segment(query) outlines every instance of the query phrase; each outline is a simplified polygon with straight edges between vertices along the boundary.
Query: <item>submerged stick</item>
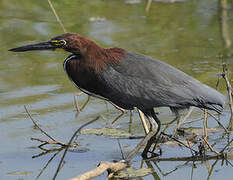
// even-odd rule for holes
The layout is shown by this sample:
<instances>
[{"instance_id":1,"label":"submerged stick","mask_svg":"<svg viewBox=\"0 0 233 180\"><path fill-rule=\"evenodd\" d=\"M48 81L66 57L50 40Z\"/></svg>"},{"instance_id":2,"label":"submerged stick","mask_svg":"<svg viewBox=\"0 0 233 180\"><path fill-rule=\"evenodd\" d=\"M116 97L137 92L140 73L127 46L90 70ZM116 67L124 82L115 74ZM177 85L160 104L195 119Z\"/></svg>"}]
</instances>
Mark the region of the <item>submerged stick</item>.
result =
<instances>
[{"instance_id":1,"label":"submerged stick","mask_svg":"<svg viewBox=\"0 0 233 180\"><path fill-rule=\"evenodd\" d=\"M62 165L64 159L69 147L71 144L76 135L86 126L94 122L100 118L100 116L99 116L94 119L84 124L79 128L78 128L70 139L67 146L65 150L58 166L55 174L53 178L53 180L55 180L58 173Z\"/></svg>"}]
</instances>

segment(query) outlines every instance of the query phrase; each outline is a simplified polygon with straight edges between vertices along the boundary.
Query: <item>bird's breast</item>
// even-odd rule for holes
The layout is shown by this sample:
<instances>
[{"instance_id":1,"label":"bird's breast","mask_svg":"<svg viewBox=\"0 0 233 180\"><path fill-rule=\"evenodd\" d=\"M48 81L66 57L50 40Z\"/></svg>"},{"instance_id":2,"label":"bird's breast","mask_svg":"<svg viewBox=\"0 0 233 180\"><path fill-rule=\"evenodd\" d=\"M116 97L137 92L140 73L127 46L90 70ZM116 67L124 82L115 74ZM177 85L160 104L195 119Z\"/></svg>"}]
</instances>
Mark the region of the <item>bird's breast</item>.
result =
<instances>
[{"instance_id":1,"label":"bird's breast","mask_svg":"<svg viewBox=\"0 0 233 180\"><path fill-rule=\"evenodd\" d=\"M71 55L65 59L63 66L69 78L75 85L78 88L85 93L92 96L107 100L102 94L103 94L104 89L100 82L99 83L98 75L96 74L85 66L85 64L83 64L83 60L79 57L75 55Z\"/></svg>"}]
</instances>

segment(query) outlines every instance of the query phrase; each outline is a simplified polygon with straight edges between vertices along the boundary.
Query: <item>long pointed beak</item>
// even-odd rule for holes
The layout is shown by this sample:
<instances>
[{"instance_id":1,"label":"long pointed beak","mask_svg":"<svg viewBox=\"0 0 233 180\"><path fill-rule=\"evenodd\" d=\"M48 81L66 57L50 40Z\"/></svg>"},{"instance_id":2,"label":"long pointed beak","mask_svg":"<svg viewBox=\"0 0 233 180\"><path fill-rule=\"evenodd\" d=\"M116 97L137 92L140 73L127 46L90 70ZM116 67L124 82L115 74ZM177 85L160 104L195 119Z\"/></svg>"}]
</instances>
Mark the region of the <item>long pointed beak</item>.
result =
<instances>
[{"instance_id":1,"label":"long pointed beak","mask_svg":"<svg viewBox=\"0 0 233 180\"><path fill-rule=\"evenodd\" d=\"M39 50L53 50L57 48L57 47L51 44L50 41L46 41L48 42L44 42L28 45L19 47L11 49L9 49L9 51L20 52L28 51Z\"/></svg>"}]
</instances>

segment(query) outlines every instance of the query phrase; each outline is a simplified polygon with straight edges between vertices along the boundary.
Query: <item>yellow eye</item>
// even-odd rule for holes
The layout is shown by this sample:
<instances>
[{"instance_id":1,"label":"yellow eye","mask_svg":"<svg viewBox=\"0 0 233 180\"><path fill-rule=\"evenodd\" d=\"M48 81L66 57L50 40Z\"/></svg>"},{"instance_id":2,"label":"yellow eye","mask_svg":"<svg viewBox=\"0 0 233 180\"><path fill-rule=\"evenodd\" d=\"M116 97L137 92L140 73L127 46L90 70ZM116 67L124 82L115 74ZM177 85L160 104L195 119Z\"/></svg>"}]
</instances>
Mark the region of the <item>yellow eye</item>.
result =
<instances>
[{"instance_id":1,"label":"yellow eye","mask_svg":"<svg viewBox=\"0 0 233 180\"><path fill-rule=\"evenodd\" d=\"M62 39L63 40L51 40L51 43L54 45L59 46L66 45L66 41Z\"/></svg>"}]
</instances>

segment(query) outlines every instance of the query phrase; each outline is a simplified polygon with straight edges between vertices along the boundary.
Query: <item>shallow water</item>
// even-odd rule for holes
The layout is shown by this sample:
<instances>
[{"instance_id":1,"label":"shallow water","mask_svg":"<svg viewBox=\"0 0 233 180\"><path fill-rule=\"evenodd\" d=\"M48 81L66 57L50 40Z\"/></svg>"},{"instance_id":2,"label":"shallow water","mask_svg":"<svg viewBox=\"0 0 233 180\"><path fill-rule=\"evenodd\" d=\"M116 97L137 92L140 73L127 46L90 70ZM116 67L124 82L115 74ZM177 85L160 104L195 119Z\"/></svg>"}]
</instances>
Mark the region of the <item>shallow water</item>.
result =
<instances>
[{"instance_id":1,"label":"shallow water","mask_svg":"<svg viewBox=\"0 0 233 180\"><path fill-rule=\"evenodd\" d=\"M88 127L99 128L111 123L120 113L109 104L101 100L92 98L84 110L77 116L74 104L74 93L78 91L69 80L63 69L62 62L70 54L62 51L52 52L47 51L41 52L15 53L6 51L11 48L30 43L44 41L63 33L50 8L47 1L13 0L1 0L0 5L0 51L1 55L0 62L0 140L1 144L0 153L0 179L35 179L54 153L32 159L32 156L43 152L36 146L40 143L30 140L31 136L47 139L35 128L25 112L24 104L42 128L61 141L67 142L74 131L84 123L100 115L105 117ZM107 1L97 0L81 0L77 1L57 1L53 4L67 31L79 33L95 41L103 47L119 46L128 50L145 54L162 60L176 67L210 86L215 87L218 79L218 75L222 69L219 54L223 54L229 70L233 70L232 45L233 37L231 32L233 25L232 3L228 3L228 11L221 8L221 1L209 0L193 0L177 3L152 3L149 12L145 12L146 2L142 2L138 4L128 4L121 0L111 0ZM59 174L57 179L68 179L93 168L102 160L110 161L114 159L122 159L117 140L109 137L89 135L82 135L78 138L82 148L88 148L88 151L79 151L69 152L66 158L66 163ZM155 173L142 179L180 179L182 174L183 179L208 179L208 169L214 164L215 160L204 162L196 162L197 167L193 169L193 162L157 162L158 167L152 163ZM133 111L133 123L129 124L130 112L121 119L114 126L125 130L130 131L135 135L144 135L137 113ZM213 169L210 179L232 179L232 166L222 165L219 160ZM41 174L39 179L52 179L60 158L58 154ZM165 153L162 157L177 157L190 154L191 153L180 148L172 148L164 147ZM174 117L167 108L159 108L159 117L163 123L171 121ZM138 143L138 140L120 140L125 155ZM222 123L227 127L230 115L229 109L227 105L221 119ZM220 80L218 90L227 97L227 93L224 81ZM196 108L188 120L192 120L201 116L201 111ZM141 161L140 153L133 161L133 166L139 168ZM209 118L208 127L219 128L218 124L211 118ZM220 144L225 142L221 134L216 134L212 138L217 139ZM79 104L84 103L88 96L82 94L79 98ZM202 127L202 121L191 124L195 127ZM106 174L96 178L105 180ZM169 134L174 129L174 125L168 130Z\"/></svg>"}]
</instances>

